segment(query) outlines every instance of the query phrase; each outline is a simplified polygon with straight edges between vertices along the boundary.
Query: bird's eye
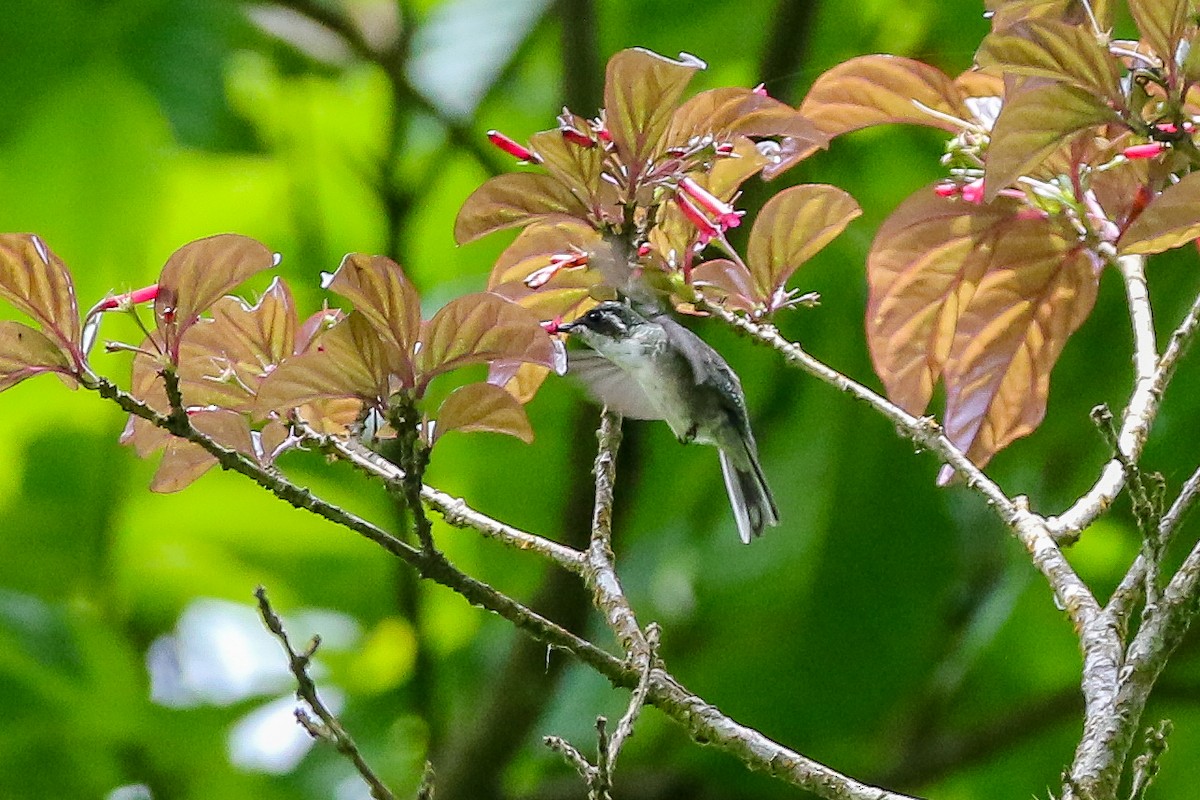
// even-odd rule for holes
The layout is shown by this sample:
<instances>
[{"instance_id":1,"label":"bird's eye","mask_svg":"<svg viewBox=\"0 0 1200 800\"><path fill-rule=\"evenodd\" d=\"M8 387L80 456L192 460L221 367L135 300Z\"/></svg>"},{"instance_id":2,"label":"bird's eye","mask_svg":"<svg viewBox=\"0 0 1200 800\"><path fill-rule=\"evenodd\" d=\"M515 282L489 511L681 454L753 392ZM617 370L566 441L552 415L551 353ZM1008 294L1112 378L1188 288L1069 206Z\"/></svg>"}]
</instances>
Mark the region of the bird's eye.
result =
<instances>
[{"instance_id":1,"label":"bird's eye","mask_svg":"<svg viewBox=\"0 0 1200 800\"><path fill-rule=\"evenodd\" d=\"M588 327L600 334L612 337L623 335L627 329L622 319L616 314L606 309L594 309L586 315L589 319Z\"/></svg>"}]
</instances>

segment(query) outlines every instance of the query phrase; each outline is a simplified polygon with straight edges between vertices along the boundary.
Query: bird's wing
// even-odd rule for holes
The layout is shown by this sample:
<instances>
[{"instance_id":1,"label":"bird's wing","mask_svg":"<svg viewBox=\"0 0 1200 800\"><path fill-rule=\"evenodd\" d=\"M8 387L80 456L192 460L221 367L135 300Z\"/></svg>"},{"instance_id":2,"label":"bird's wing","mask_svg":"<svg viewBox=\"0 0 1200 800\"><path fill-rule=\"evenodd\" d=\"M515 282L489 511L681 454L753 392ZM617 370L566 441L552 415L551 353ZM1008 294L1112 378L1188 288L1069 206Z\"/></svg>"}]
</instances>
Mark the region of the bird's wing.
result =
<instances>
[{"instance_id":1,"label":"bird's wing","mask_svg":"<svg viewBox=\"0 0 1200 800\"><path fill-rule=\"evenodd\" d=\"M718 352L692 331L666 315L658 315L654 321L662 325L672 349L683 354L693 374L697 387L709 384L718 391L718 395L732 417L740 421L746 417L746 411L740 379Z\"/></svg>"},{"instance_id":2,"label":"bird's wing","mask_svg":"<svg viewBox=\"0 0 1200 800\"><path fill-rule=\"evenodd\" d=\"M568 350L567 373L581 381L595 399L613 411L627 418L660 420L665 418L655 406L637 381L619 366L592 350Z\"/></svg>"}]
</instances>

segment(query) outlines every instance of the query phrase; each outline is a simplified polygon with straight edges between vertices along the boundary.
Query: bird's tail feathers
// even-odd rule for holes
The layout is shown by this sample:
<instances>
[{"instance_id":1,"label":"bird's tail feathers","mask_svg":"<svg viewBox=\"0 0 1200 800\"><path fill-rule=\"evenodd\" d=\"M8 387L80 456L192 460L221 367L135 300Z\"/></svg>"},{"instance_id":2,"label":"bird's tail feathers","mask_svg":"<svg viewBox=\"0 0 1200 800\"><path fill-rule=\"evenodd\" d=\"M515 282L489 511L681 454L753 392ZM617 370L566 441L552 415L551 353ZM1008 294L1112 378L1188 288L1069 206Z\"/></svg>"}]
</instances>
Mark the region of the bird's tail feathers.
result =
<instances>
[{"instance_id":1,"label":"bird's tail feathers","mask_svg":"<svg viewBox=\"0 0 1200 800\"><path fill-rule=\"evenodd\" d=\"M779 514L757 458L747 448L745 465L737 465L723 448L720 452L720 461L724 480L742 542L748 544L752 538L762 534L763 527L778 525Z\"/></svg>"}]
</instances>

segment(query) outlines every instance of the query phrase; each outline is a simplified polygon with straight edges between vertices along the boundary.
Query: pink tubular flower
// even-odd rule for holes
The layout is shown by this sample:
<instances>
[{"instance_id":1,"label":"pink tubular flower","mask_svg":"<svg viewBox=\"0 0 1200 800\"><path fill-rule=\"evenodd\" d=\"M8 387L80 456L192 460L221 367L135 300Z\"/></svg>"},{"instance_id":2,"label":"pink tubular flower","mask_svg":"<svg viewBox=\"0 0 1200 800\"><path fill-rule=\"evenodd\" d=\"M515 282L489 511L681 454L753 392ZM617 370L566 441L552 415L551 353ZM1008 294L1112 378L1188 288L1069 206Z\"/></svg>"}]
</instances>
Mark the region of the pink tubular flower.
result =
<instances>
[{"instance_id":1,"label":"pink tubular flower","mask_svg":"<svg viewBox=\"0 0 1200 800\"><path fill-rule=\"evenodd\" d=\"M540 160L534 153L524 146L502 133L496 130L488 130L487 137L492 144L507 153L522 161L536 163Z\"/></svg>"},{"instance_id":2,"label":"pink tubular flower","mask_svg":"<svg viewBox=\"0 0 1200 800\"><path fill-rule=\"evenodd\" d=\"M675 200L682 213L698 229L700 236L700 244L705 244L722 233L722 228L715 224L684 194L676 193Z\"/></svg>"},{"instance_id":3,"label":"pink tubular flower","mask_svg":"<svg viewBox=\"0 0 1200 800\"><path fill-rule=\"evenodd\" d=\"M715 218L715 225L722 230L739 226L743 212L737 211L729 204L721 200L702 187L690 177L684 177L679 183L679 190L689 198L706 213Z\"/></svg>"},{"instance_id":4,"label":"pink tubular flower","mask_svg":"<svg viewBox=\"0 0 1200 800\"><path fill-rule=\"evenodd\" d=\"M160 286L156 283L140 289L107 298L97 305L96 310L101 311L107 311L122 307L131 306L156 299Z\"/></svg>"},{"instance_id":5,"label":"pink tubular flower","mask_svg":"<svg viewBox=\"0 0 1200 800\"><path fill-rule=\"evenodd\" d=\"M1165 143L1156 141L1143 144L1135 145L1126 148L1121 152L1125 157L1132 160L1153 158L1164 152L1167 146Z\"/></svg>"},{"instance_id":6,"label":"pink tubular flower","mask_svg":"<svg viewBox=\"0 0 1200 800\"><path fill-rule=\"evenodd\" d=\"M765 83L761 83L752 89L752 93L759 96L764 97L769 97L768 93L765 87Z\"/></svg>"},{"instance_id":7,"label":"pink tubular flower","mask_svg":"<svg viewBox=\"0 0 1200 800\"><path fill-rule=\"evenodd\" d=\"M592 138L586 134L572 127L563 126L561 129L562 136L566 141L581 147L590 148L596 146L597 142Z\"/></svg>"},{"instance_id":8,"label":"pink tubular flower","mask_svg":"<svg viewBox=\"0 0 1200 800\"><path fill-rule=\"evenodd\" d=\"M938 184L934 187L935 194L940 197L947 198L957 196L961 190L957 183L950 181L945 181Z\"/></svg>"},{"instance_id":9,"label":"pink tubular flower","mask_svg":"<svg viewBox=\"0 0 1200 800\"><path fill-rule=\"evenodd\" d=\"M551 256L549 265L538 269L528 275L524 280L525 285L531 289L537 289L543 286L559 272L566 269L572 269L586 267L589 262L587 253L580 250L555 254Z\"/></svg>"},{"instance_id":10,"label":"pink tubular flower","mask_svg":"<svg viewBox=\"0 0 1200 800\"><path fill-rule=\"evenodd\" d=\"M964 201L978 205L983 202L984 186L984 179L980 178L962 187L961 195Z\"/></svg>"}]
</instances>

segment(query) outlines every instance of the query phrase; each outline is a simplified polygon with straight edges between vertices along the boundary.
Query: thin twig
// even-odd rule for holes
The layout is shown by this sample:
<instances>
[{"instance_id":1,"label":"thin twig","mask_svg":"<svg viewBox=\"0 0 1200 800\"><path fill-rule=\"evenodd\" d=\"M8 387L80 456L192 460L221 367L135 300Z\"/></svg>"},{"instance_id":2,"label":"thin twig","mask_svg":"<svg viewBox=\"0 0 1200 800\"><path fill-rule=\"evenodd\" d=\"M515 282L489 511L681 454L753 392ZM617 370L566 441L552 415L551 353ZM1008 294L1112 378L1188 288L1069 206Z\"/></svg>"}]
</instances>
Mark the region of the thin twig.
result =
<instances>
[{"instance_id":1,"label":"thin twig","mask_svg":"<svg viewBox=\"0 0 1200 800\"><path fill-rule=\"evenodd\" d=\"M315 684L308 673L308 666L320 643L319 637L314 637L308 647L301 653L296 652L291 643L281 620L270 604L264 587L258 586L255 591L260 613L267 628L283 646L288 658L289 666L297 685L296 696L305 702L320 721L311 720L303 709L297 709L297 721L315 738L322 739L334 745L338 752L347 757L369 788L371 796L377 800L394 800L394 795L367 764L353 739L320 698Z\"/></svg>"},{"instance_id":2,"label":"thin twig","mask_svg":"<svg viewBox=\"0 0 1200 800\"><path fill-rule=\"evenodd\" d=\"M632 694L627 708L609 742L609 753L607 765L610 785L612 778L612 770L625 742L632 734L634 725L646 701L652 670L656 660L660 636L660 630L657 624L651 623L647 628L645 637L648 648L648 654L642 676Z\"/></svg>"},{"instance_id":3,"label":"thin twig","mask_svg":"<svg viewBox=\"0 0 1200 800\"><path fill-rule=\"evenodd\" d=\"M1124 463L1138 463L1152 423L1156 416L1162 394L1171 376L1180 353L1193 334L1200 314L1200 305L1194 305L1188 316L1172 336L1169 353L1158 359L1153 314L1146 285L1144 256L1123 256L1116 261L1125 284L1133 335L1133 360L1135 371L1135 383L1117 435L1116 448L1121 457L1115 457L1106 464L1095 484L1068 509L1058 516L1049 518L1048 525L1056 540L1063 543L1074 541L1083 530L1107 510L1126 484L1127 475Z\"/></svg>"},{"instance_id":4,"label":"thin twig","mask_svg":"<svg viewBox=\"0 0 1200 800\"><path fill-rule=\"evenodd\" d=\"M442 514L447 523L455 527L473 529L486 536L516 549L534 552L553 561L571 572L578 574L583 570L584 553L549 539L510 526L473 509L462 498L455 498L426 484L422 484L420 495L423 502ZM400 484L404 479L404 471L398 466L356 440L320 434L307 425L299 424L298 428L306 440L311 441L325 451L330 452L389 484Z\"/></svg>"},{"instance_id":5,"label":"thin twig","mask_svg":"<svg viewBox=\"0 0 1200 800\"><path fill-rule=\"evenodd\" d=\"M356 515L313 495L309 490L293 483L275 471L262 466L245 454L224 447L191 427L160 413L103 377L80 384L114 402L126 412L147 420L156 426L200 446L216 458L221 467L242 474L290 505L309 511L370 540L415 568L421 576L448 587L472 603L498 614L546 644L569 652L619 685L633 685L636 678L620 660L591 643L532 611L512 598L460 571L440 553L426 553L405 543L390 533Z\"/></svg>"}]
</instances>

